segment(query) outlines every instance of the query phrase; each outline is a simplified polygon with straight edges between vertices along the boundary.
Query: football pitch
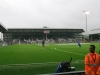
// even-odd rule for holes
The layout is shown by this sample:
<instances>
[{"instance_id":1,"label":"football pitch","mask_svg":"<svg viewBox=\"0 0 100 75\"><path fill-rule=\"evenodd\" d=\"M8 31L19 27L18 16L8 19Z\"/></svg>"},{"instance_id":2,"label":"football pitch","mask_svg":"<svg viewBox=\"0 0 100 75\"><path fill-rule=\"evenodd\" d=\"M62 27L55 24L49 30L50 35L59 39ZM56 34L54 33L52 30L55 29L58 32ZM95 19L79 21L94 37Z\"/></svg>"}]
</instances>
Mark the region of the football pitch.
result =
<instances>
[{"instance_id":1,"label":"football pitch","mask_svg":"<svg viewBox=\"0 0 100 75\"><path fill-rule=\"evenodd\" d=\"M26 44L12 45L1 47L0 48L0 75L27 75L42 74L51 73L55 73L56 70L58 65L62 62L65 61L69 61L72 56L72 61L71 66L75 67L76 69L76 71L84 70L84 61L83 61L86 54L89 53L89 46L90 44L94 44L96 47L96 52L98 53L100 49L99 43L83 43L81 48L78 47L77 44L73 43L70 43L66 44L47 44L45 45L45 49L43 50L41 46L41 44Z\"/></svg>"}]
</instances>

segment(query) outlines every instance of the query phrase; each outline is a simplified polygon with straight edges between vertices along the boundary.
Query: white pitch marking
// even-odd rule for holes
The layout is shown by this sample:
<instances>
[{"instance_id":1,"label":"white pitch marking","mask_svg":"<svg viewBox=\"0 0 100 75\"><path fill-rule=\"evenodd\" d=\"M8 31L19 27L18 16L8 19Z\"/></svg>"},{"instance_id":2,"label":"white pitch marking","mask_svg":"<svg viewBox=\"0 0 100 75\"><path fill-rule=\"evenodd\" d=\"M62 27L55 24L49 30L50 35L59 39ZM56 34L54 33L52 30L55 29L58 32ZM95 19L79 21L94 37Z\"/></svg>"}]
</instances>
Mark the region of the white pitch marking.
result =
<instances>
[{"instance_id":1,"label":"white pitch marking","mask_svg":"<svg viewBox=\"0 0 100 75\"><path fill-rule=\"evenodd\" d=\"M1 65L0 66L25 66L28 65L26 66L31 65L39 65L52 64L60 64L62 62L48 62L44 63L35 63L23 64L13 64ZM82 60L74 60L76 61L72 61L72 63L81 63L78 61L84 61Z\"/></svg>"},{"instance_id":2,"label":"white pitch marking","mask_svg":"<svg viewBox=\"0 0 100 75\"><path fill-rule=\"evenodd\" d=\"M75 54L85 56L84 54L76 53L67 51L61 50L56 49L57 52L58 51L65 52ZM51 49L56 50L52 48L51 48Z\"/></svg>"},{"instance_id":3,"label":"white pitch marking","mask_svg":"<svg viewBox=\"0 0 100 75\"><path fill-rule=\"evenodd\" d=\"M65 44L54 44L57 45L77 45L77 43L67 43ZM83 44L91 44L89 43L80 43Z\"/></svg>"},{"instance_id":4,"label":"white pitch marking","mask_svg":"<svg viewBox=\"0 0 100 75\"><path fill-rule=\"evenodd\" d=\"M76 60L76 63L80 63L84 62L84 60Z\"/></svg>"}]
</instances>

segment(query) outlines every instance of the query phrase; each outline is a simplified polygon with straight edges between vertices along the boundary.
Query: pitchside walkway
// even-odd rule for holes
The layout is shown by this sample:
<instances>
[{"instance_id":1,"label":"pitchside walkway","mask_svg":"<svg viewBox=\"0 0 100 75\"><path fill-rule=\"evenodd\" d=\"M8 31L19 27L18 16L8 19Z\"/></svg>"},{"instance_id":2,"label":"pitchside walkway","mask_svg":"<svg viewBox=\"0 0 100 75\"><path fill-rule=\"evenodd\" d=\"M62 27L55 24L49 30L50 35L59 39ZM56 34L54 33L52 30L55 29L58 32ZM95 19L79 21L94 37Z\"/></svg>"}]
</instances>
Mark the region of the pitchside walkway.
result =
<instances>
[{"instance_id":1,"label":"pitchside walkway","mask_svg":"<svg viewBox=\"0 0 100 75\"><path fill-rule=\"evenodd\" d=\"M75 71L73 72L67 72L61 73L57 73L45 74L36 74L39 75L85 75L84 71Z\"/></svg>"}]
</instances>

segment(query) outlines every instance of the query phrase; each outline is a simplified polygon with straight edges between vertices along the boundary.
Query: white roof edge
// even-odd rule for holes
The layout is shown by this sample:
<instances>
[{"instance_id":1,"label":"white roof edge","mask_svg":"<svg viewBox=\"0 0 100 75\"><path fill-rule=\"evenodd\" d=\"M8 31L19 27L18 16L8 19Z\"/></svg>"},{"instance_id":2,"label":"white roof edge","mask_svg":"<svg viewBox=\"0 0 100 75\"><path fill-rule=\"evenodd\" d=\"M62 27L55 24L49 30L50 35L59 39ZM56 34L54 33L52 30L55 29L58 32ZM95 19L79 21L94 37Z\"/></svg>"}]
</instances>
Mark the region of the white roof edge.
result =
<instances>
[{"instance_id":1,"label":"white roof edge","mask_svg":"<svg viewBox=\"0 0 100 75\"><path fill-rule=\"evenodd\" d=\"M81 28L7 28L10 29L83 29Z\"/></svg>"},{"instance_id":2,"label":"white roof edge","mask_svg":"<svg viewBox=\"0 0 100 75\"><path fill-rule=\"evenodd\" d=\"M93 29L90 31L100 30L100 28L96 28L98 29Z\"/></svg>"},{"instance_id":3,"label":"white roof edge","mask_svg":"<svg viewBox=\"0 0 100 75\"><path fill-rule=\"evenodd\" d=\"M100 34L100 30L93 30L95 31L90 31L86 33L83 34L87 35L96 34Z\"/></svg>"}]
</instances>

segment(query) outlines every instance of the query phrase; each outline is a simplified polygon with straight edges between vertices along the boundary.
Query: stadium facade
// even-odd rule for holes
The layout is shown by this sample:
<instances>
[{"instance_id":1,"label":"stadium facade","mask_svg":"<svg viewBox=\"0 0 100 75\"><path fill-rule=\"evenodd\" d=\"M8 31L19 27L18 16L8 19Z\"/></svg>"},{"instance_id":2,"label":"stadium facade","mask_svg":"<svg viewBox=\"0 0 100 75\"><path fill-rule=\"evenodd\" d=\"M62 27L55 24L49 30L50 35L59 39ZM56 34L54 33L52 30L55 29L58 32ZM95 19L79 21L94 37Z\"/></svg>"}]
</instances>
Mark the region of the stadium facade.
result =
<instances>
[{"instance_id":1,"label":"stadium facade","mask_svg":"<svg viewBox=\"0 0 100 75\"><path fill-rule=\"evenodd\" d=\"M3 38L4 36L4 41L11 41L15 39L20 39L21 40L28 39L26 40L31 39L35 40L38 39L44 39L42 38L46 39L49 38L47 39L53 38L51 39L62 38L80 38L81 40L82 36L81 33L85 31L82 29L73 29L59 28L7 28L9 29L5 32L4 33Z\"/></svg>"}]
</instances>

